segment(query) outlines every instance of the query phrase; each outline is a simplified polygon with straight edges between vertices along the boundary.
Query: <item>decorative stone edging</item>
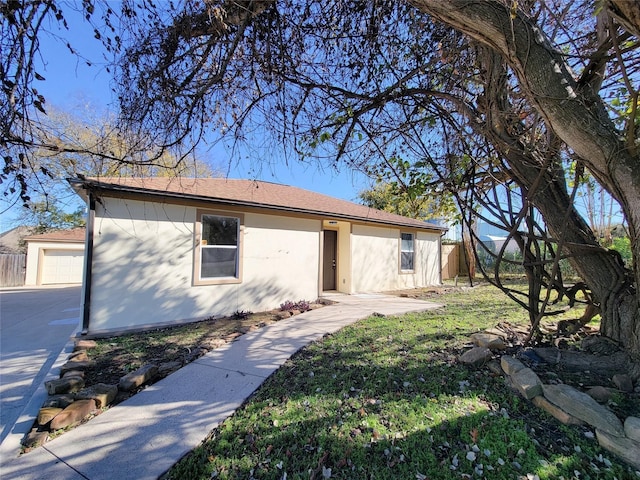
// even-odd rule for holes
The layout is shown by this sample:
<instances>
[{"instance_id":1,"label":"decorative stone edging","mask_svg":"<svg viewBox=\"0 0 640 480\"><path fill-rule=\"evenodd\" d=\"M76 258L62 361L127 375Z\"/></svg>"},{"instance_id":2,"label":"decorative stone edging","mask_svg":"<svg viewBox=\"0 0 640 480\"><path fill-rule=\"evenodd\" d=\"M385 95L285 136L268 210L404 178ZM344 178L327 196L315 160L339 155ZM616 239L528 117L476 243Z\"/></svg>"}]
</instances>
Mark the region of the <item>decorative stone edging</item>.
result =
<instances>
[{"instance_id":1,"label":"decorative stone edging","mask_svg":"<svg viewBox=\"0 0 640 480\"><path fill-rule=\"evenodd\" d=\"M508 384L522 396L566 425L578 425L587 424L594 428L597 440L601 447L614 454L633 467L640 469L640 418L631 416L622 421L610 410L596 401L590 394L584 393L567 384L544 384L533 370L525 366L521 361L510 355L502 355L499 363L491 361L495 352L506 350L506 345L501 335L494 332L483 332L470 336L474 346L459 357L459 361L472 366L488 365L493 372L503 375ZM627 385L632 381L627 375L621 375L616 380L616 385L623 381ZM598 389L592 394L597 397Z\"/></svg>"},{"instance_id":2,"label":"decorative stone edging","mask_svg":"<svg viewBox=\"0 0 640 480\"><path fill-rule=\"evenodd\" d=\"M89 418L108 406L114 401L119 391L129 392L143 385L153 381L158 375L159 367L152 364L146 365L122 377L117 385L109 385L101 383L85 387L84 375L86 370L95 367L95 362L89 359L86 351L97 347L96 342L91 340L76 340L73 352L68 357L67 361L60 369L60 378L45 382L45 386L49 395L41 407L33 428L25 437L22 442L24 448L31 448L42 445L49 440L52 432L74 426ZM181 364L176 363L175 369L179 368Z\"/></svg>"},{"instance_id":3,"label":"decorative stone edging","mask_svg":"<svg viewBox=\"0 0 640 480\"><path fill-rule=\"evenodd\" d=\"M130 393L143 386L154 382L160 378L165 377L208 352L208 348L196 347L183 362L175 361L144 365L137 370L120 378L117 385L111 385L100 383L85 387L84 375L87 370L95 368L96 362L90 359L86 351L97 347L95 340L75 339L73 352L67 357L67 362L60 367L59 379L44 382L49 396L42 406L31 430L22 440L23 447L28 450L42 445L48 441L56 431L74 427L100 413L105 408L113 403L120 392ZM212 349L234 341L244 334L257 330L266 325L298 315L304 312L335 303L327 299L319 299L309 304L305 301L302 309L276 310L267 313L272 315L271 321L240 328L213 341Z\"/></svg>"}]
</instances>

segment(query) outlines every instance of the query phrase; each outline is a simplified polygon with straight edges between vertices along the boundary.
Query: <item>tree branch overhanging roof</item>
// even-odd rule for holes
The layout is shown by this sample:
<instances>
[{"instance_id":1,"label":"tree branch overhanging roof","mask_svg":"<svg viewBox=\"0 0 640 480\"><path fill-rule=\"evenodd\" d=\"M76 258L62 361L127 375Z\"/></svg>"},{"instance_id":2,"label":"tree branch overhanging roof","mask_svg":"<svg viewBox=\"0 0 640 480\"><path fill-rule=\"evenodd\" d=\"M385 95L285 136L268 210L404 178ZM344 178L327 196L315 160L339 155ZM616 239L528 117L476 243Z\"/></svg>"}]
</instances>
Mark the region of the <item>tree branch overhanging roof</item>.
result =
<instances>
[{"instance_id":1,"label":"tree branch overhanging roof","mask_svg":"<svg viewBox=\"0 0 640 480\"><path fill-rule=\"evenodd\" d=\"M167 178L163 177L143 178L121 177L88 177L67 179L80 196L86 196L86 191L101 195L112 196L125 193L141 195L164 200L177 199L209 202L213 204L264 209L326 217L330 219L354 221L435 231L447 231L445 227L379 210L355 203L291 186L262 181L219 178Z\"/></svg>"}]
</instances>

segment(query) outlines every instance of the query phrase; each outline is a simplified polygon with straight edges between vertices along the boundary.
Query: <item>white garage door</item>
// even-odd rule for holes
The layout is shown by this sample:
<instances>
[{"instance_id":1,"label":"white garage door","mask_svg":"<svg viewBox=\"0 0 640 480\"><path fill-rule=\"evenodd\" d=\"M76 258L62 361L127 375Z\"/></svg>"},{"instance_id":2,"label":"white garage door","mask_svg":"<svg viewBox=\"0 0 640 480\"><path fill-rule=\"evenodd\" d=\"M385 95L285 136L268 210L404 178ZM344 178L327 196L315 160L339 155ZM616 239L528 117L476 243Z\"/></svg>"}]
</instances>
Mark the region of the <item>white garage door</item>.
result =
<instances>
[{"instance_id":1,"label":"white garage door","mask_svg":"<svg viewBox=\"0 0 640 480\"><path fill-rule=\"evenodd\" d=\"M41 284L57 284L78 283L82 282L84 254L82 250L56 250L46 249L43 254L42 277Z\"/></svg>"}]
</instances>

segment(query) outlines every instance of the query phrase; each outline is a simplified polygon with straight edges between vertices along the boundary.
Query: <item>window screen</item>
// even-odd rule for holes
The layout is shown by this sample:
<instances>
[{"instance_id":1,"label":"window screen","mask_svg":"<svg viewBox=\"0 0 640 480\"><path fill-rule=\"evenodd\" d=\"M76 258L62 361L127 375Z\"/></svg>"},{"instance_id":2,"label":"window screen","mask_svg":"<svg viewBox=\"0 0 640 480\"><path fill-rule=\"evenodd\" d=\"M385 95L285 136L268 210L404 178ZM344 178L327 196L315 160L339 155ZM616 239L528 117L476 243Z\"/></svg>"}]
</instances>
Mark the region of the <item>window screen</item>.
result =
<instances>
[{"instance_id":1,"label":"window screen","mask_svg":"<svg viewBox=\"0 0 640 480\"><path fill-rule=\"evenodd\" d=\"M201 249L201 261L200 278L238 277L238 250L239 228L240 222L238 218L209 215L203 215L201 224L202 226Z\"/></svg>"},{"instance_id":2,"label":"window screen","mask_svg":"<svg viewBox=\"0 0 640 480\"><path fill-rule=\"evenodd\" d=\"M403 270L414 270L414 235L410 233L401 233L400 269Z\"/></svg>"}]
</instances>

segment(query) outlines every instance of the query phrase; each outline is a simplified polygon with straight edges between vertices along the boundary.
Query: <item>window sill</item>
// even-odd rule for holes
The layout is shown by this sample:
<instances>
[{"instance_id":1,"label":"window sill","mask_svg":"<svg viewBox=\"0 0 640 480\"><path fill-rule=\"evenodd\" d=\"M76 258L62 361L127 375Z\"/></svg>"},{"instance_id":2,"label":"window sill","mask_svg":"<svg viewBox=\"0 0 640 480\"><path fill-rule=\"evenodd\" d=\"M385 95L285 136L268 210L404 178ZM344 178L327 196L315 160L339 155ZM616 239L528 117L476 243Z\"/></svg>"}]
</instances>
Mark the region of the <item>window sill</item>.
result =
<instances>
[{"instance_id":1,"label":"window sill","mask_svg":"<svg viewBox=\"0 0 640 480\"><path fill-rule=\"evenodd\" d=\"M217 285L238 284L242 283L242 279L234 277L220 277L222 278L208 279L201 279L193 281L193 286L200 286Z\"/></svg>"}]
</instances>

